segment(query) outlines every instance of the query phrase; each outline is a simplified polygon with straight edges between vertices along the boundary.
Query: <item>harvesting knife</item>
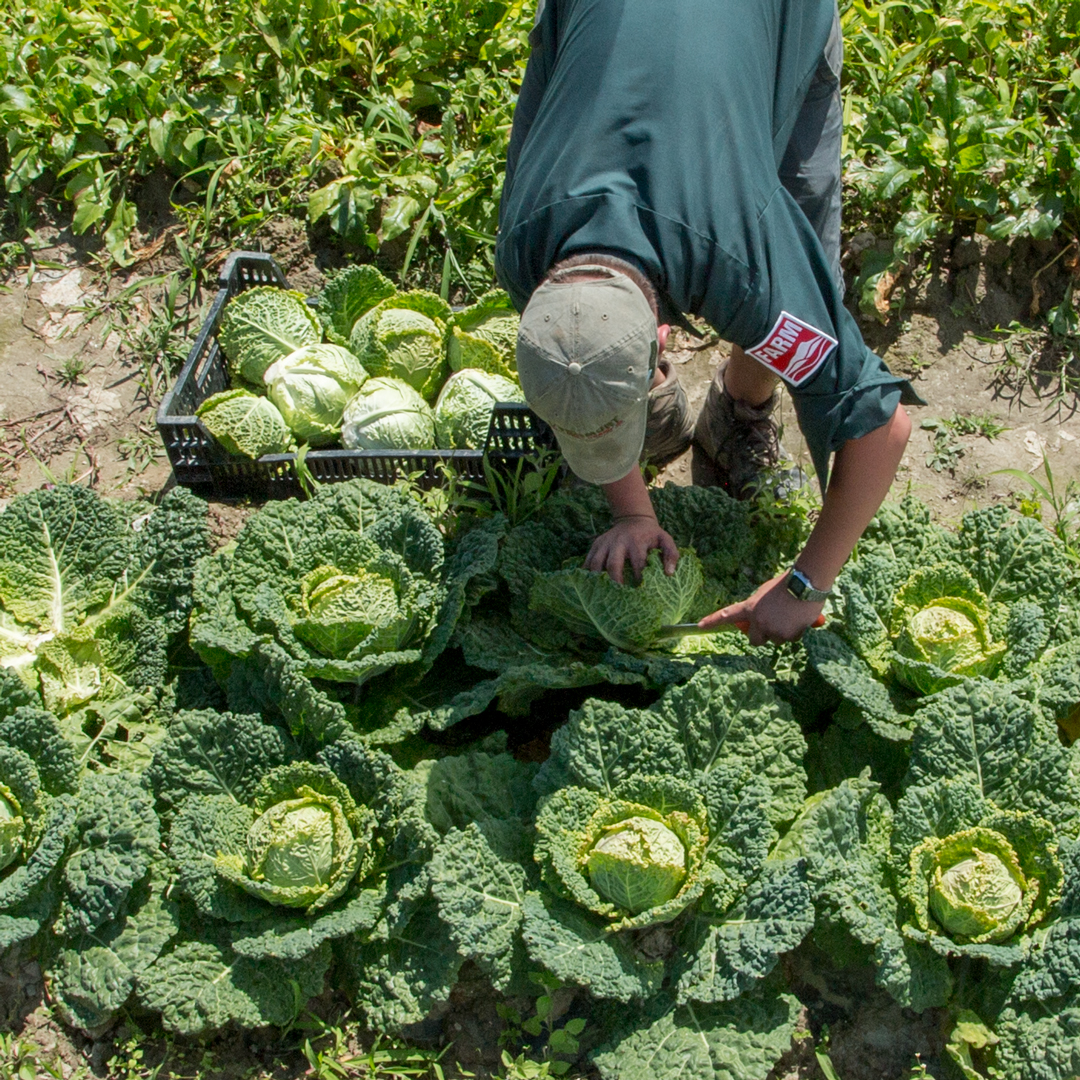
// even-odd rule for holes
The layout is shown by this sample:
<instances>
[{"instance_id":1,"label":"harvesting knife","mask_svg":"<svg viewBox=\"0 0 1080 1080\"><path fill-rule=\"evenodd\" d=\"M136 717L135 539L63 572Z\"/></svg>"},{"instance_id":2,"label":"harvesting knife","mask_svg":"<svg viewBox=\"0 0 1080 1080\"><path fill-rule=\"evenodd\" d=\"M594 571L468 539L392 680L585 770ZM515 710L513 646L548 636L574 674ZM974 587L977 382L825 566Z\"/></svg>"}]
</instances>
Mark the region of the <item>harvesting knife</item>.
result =
<instances>
[{"instance_id":1,"label":"harvesting knife","mask_svg":"<svg viewBox=\"0 0 1080 1080\"><path fill-rule=\"evenodd\" d=\"M749 621L740 621L733 623L725 623L709 628L702 628L696 623L681 623L662 626L656 636L660 640L692 635L712 634L728 630L735 630L746 634L749 629ZM820 614L811 626L820 627L825 624L825 616Z\"/></svg>"}]
</instances>

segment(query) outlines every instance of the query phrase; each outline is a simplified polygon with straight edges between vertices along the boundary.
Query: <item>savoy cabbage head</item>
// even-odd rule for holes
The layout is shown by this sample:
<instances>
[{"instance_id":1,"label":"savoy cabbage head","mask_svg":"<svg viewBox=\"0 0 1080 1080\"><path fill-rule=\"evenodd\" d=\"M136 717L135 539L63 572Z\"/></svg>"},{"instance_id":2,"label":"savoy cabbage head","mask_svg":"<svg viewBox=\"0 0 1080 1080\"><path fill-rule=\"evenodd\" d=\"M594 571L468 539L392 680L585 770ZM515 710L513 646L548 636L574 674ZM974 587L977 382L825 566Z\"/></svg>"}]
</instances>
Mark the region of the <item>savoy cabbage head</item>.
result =
<instances>
[{"instance_id":1,"label":"savoy cabbage head","mask_svg":"<svg viewBox=\"0 0 1080 1080\"><path fill-rule=\"evenodd\" d=\"M493 411L496 404L504 402L524 402L524 396L519 384L515 380L473 368L465 368L452 374L441 390L434 409L436 444L441 449L465 449L482 450L486 447Z\"/></svg>"},{"instance_id":2,"label":"savoy cabbage head","mask_svg":"<svg viewBox=\"0 0 1080 1080\"><path fill-rule=\"evenodd\" d=\"M288 452L294 441L289 427L277 406L267 398L242 388L235 388L215 394L205 400L195 412L199 421L228 454L256 459L265 454Z\"/></svg>"},{"instance_id":3,"label":"savoy cabbage head","mask_svg":"<svg viewBox=\"0 0 1080 1080\"><path fill-rule=\"evenodd\" d=\"M276 361L303 347L322 341L322 327L318 318L305 303L301 293L272 286L256 286L234 296L225 306L217 332L217 339L228 360L232 379L262 388L266 370Z\"/></svg>"},{"instance_id":4,"label":"savoy cabbage head","mask_svg":"<svg viewBox=\"0 0 1080 1080\"><path fill-rule=\"evenodd\" d=\"M349 449L372 450L435 449L435 422L433 410L414 388L400 378L378 377L368 380L346 405L342 420L342 444Z\"/></svg>"},{"instance_id":5,"label":"savoy cabbage head","mask_svg":"<svg viewBox=\"0 0 1080 1080\"><path fill-rule=\"evenodd\" d=\"M448 320L447 346L449 365L453 371L476 369L516 381L516 346L520 317L514 309L507 293L502 290L493 290L482 295L474 304L454 313Z\"/></svg>"},{"instance_id":6,"label":"savoy cabbage head","mask_svg":"<svg viewBox=\"0 0 1080 1080\"><path fill-rule=\"evenodd\" d=\"M288 427L299 440L314 446L326 445L339 439L344 408L367 379L367 374L360 362L348 349L334 344L320 343L303 347L275 361L263 374L269 400L276 406Z\"/></svg>"},{"instance_id":7,"label":"savoy cabbage head","mask_svg":"<svg viewBox=\"0 0 1080 1080\"><path fill-rule=\"evenodd\" d=\"M349 266L329 274L323 290L319 297L318 313L324 325L328 339L338 345L348 346L352 331L359 318L381 301L393 296L397 291L393 283L371 264Z\"/></svg>"},{"instance_id":8,"label":"savoy cabbage head","mask_svg":"<svg viewBox=\"0 0 1080 1080\"><path fill-rule=\"evenodd\" d=\"M360 317L351 332L349 346L371 376L378 378L388 377L401 380L409 385L427 401L433 401L446 377L447 367L445 342L446 322L450 314L449 305L437 295L419 290L395 294L383 300Z\"/></svg>"},{"instance_id":9,"label":"savoy cabbage head","mask_svg":"<svg viewBox=\"0 0 1080 1080\"><path fill-rule=\"evenodd\" d=\"M861 540L858 554L841 573L836 586L843 599L826 629L808 632L804 639L811 667L837 693L848 721L865 721L888 740L910 739L916 706L923 697L968 680L981 678L1014 683L1024 694L1045 702L1059 721L1065 722L1080 703L1080 685L1075 674L1080 653L1077 631L1076 576L1059 540L1040 523L998 506L966 514L956 534L931 523L927 508L910 497L881 509Z\"/></svg>"}]
</instances>

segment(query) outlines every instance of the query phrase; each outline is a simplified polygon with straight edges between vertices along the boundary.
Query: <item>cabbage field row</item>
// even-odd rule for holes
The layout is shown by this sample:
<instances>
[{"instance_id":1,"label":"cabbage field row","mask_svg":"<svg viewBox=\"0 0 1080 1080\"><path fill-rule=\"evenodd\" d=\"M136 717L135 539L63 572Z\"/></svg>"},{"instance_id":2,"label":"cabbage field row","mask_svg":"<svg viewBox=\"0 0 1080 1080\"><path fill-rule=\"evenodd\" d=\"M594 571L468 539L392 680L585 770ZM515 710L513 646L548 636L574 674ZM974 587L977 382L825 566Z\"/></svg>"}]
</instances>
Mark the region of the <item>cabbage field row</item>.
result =
<instances>
[{"instance_id":1,"label":"cabbage field row","mask_svg":"<svg viewBox=\"0 0 1080 1080\"><path fill-rule=\"evenodd\" d=\"M561 492L516 525L496 513L458 514L452 529L409 489L353 480L257 510L234 541L213 552L204 502L180 488L153 506L110 501L85 488L61 486L13 498L0 519L0 954L40 961L57 1015L82 1032L100 1034L120 1015L151 1013L170 1034L292 1024L328 985L346 997L370 1032L403 1032L443 1004L466 968L510 1000L537 974L576 992L558 1047L605 1078L763 1078L792 1043L800 1011L782 957L802 945L833 967L872 965L878 985L907 1010L946 1009L951 1037L937 1076L1067 1080L1080 1072L1080 744L1070 745L1080 711L1080 580L1055 537L1038 522L998 507L970 513L950 532L910 498L881 510L842 576L824 628L807 632L804 646L752 647L734 630L664 643L661 625L696 618L747 593L800 550L807 524L798 514L733 501L719 490L669 487L654 492L659 519L684 551L674 578L650 564L635 587L567 565L609 521L596 491ZM555 727L541 765L507 752L518 731ZM560 690L576 690L578 707L559 715Z\"/></svg>"}]
</instances>

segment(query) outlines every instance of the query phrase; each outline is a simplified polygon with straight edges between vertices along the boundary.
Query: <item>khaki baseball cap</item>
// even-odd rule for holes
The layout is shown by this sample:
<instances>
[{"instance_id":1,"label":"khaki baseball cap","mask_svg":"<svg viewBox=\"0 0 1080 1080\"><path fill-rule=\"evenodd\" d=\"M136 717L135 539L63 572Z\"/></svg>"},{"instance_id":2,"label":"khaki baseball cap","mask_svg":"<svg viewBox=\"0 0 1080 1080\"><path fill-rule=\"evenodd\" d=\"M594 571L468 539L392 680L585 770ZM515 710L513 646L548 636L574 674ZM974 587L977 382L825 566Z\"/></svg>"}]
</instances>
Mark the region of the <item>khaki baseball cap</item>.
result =
<instances>
[{"instance_id":1,"label":"khaki baseball cap","mask_svg":"<svg viewBox=\"0 0 1080 1080\"><path fill-rule=\"evenodd\" d=\"M571 269L554 274L536 289L522 314L517 341L517 371L525 397L533 411L552 427L567 463L578 478L604 485L623 479L638 463L646 430L648 393L658 354L657 320L641 289L625 275L601 265L576 265Z\"/></svg>"}]
</instances>

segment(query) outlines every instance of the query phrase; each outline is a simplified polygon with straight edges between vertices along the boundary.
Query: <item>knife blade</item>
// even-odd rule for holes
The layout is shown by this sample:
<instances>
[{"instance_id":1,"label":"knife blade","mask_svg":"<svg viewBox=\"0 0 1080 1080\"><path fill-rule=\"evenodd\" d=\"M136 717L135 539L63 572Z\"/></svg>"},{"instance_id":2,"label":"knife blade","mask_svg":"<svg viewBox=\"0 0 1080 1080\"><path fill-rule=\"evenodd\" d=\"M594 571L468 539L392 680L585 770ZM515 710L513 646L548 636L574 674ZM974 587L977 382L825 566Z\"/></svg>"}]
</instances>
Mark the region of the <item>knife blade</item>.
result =
<instances>
[{"instance_id":1,"label":"knife blade","mask_svg":"<svg viewBox=\"0 0 1080 1080\"><path fill-rule=\"evenodd\" d=\"M657 639L662 640L692 635L711 634L731 630L747 633L749 629L749 621L740 621L733 623L723 623L713 627L703 628L696 623L685 623L673 624L661 627L657 635ZM820 614L811 626L820 627L825 624L825 616Z\"/></svg>"}]
</instances>

